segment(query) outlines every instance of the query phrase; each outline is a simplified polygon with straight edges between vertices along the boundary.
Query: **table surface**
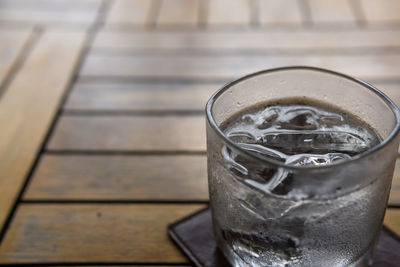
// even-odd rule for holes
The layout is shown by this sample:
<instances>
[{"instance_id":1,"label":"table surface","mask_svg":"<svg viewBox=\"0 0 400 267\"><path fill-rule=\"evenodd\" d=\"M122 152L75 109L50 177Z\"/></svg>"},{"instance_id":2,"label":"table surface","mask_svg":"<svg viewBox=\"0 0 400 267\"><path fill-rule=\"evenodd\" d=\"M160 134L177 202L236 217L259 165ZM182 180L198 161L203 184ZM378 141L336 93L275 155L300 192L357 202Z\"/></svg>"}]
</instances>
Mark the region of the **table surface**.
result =
<instances>
[{"instance_id":1,"label":"table surface","mask_svg":"<svg viewBox=\"0 0 400 267\"><path fill-rule=\"evenodd\" d=\"M312 65L340 71L363 79L375 85L400 105L400 1L394 0L297 0L63 0L0 0L0 162L0 264L61 266L70 265L110 265L183 266L191 264L166 236L166 225L205 206L208 200L205 147L204 105L210 94L228 81L247 73L267 68L289 65ZM385 224L400 235L400 161L397 162Z\"/></svg>"}]
</instances>

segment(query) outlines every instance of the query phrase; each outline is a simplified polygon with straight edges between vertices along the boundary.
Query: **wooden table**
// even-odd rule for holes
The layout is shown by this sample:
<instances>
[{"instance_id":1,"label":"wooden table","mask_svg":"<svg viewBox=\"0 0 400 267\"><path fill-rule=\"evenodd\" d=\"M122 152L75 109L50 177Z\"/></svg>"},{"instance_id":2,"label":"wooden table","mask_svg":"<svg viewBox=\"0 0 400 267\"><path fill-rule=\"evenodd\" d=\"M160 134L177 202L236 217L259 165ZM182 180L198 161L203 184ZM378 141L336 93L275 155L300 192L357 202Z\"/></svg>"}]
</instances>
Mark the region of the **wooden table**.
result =
<instances>
[{"instance_id":1,"label":"wooden table","mask_svg":"<svg viewBox=\"0 0 400 267\"><path fill-rule=\"evenodd\" d=\"M0 264L61 266L66 265L131 265L178 266L189 265L188 261L166 236L166 224L205 206L208 200L205 150L204 105L210 94L229 80L260 69L288 65L310 65L334 69L369 81L389 95L396 103L400 105L400 0L344 0L211 0L0 0L0 180ZM398 160L385 224L400 235L400 161Z\"/></svg>"}]
</instances>

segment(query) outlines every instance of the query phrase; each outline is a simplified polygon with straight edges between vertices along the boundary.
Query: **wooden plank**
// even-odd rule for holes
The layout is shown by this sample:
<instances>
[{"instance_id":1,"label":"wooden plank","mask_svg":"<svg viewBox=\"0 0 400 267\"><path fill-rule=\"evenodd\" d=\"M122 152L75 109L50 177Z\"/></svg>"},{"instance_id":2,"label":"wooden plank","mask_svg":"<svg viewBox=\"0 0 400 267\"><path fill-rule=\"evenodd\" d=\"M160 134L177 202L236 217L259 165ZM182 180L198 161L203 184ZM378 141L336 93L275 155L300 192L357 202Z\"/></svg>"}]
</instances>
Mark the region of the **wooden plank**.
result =
<instances>
[{"instance_id":1,"label":"wooden plank","mask_svg":"<svg viewBox=\"0 0 400 267\"><path fill-rule=\"evenodd\" d=\"M202 116L97 116L93 117L89 116L62 116L56 127L54 134L51 138L47 148L51 150L111 150L168 151L182 150L185 151L205 151L205 118Z\"/></svg>"},{"instance_id":2,"label":"wooden plank","mask_svg":"<svg viewBox=\"0 0 400 267\"><path fill-rule=\"evenodd\" d=\"M5 21L25 22L34 23L84 23L88 24L94 22L101 4L101 0L59 0L55 1L51 0L0 0L0 22Z\"/></svg>"},{"instance_id":3,"label":"wooden plank","mask_svg":"<svg viewBox=\"0 0 400 267\"><path fill-rule=\"evenodd\" d=\"M359 0L362 9L365 17L366 22L371 23L400 23L400 1L396 0L386 0L382 1L370 0Z\"/></svg>"},{"instance_id":4,"label":"wooden plank","mask_svg":"<svg viewBox=\"0 0 400 267\"><path fill-rule=\"evenodd\" d=\"M119 205L86 205L82 204L76 205L34 205L21 205L18 209L15 217L0 247L0 263L10 263L83 262L140 262L153 263L157 262L176 263L184 263L188 261L167 236L166 229L168 224L201 208L203 205L153 205L149 204L133 205L129 204Z\"/></svg>"},{"instance_id":5,"label":"wooden plank","mask_svg":"<svg viewBox=\"0 0 400 267\"><path fill-rule=\"evenodd\" d=\"M268 56L256 54L242 55L194 55L156 54L152 53L146 54L122 54L106 55L91 54L84 63L80 74L84 76L133 77L141 76L146 77L195 78L202 79L230 79L239 77L246 74L261 70L280 66L297 65L307 65L320 67L334 70L361 78L368 79L394 79L399 77L400 61L400 54L373 54L361 55L357 54L345 55L333 55L331 54L323 56L309 55L272 55Z\"/></svg>"},{"instance_id":6,"label":"wooden plank","mask_svg":"<svg viewBox=\"0 0 400 267\"><path fill-rule=\"evenodd\" d=\"M302 19L300 11L300 0L292 1L294 0L258 0L258 5L259 19L261 24L298 24L298 25L302 23Z\"/></svg>"},{"instance_id":7,"label":"wooden plank","mask_svg":"<svg viewBox=\"0 0 400 267\"><path fill-rule=\"evenodd\" d=\"M214 0L208 1L207 20L207 24L211 26L218 24L233 24L237 25L248 26L250 22L250 1L246 0L237 0L233 1L229 0Z\"/></svg>"},{"instance_id":8,"label":"wooden plank","mask_svg":"<svg viewBox=\"0 0 400 267\"><path fill-rule=\"evenodd\" d=\"M160 82L142 83L138 82L132 83L98 83L94 82L84 83L82 82L75 85L64 108L68 110L155 110L159 111L166 110L203 110L207 101L216 90L222 87L223 83L184 83Z\"/></svg>"},{"instance_id":9,"label":"wooden plank","mask_svg":"<svg viewBox=\"0 0 400 267\"><path fill-rule=\"evenodd\" d=\"M81 32L55 32L49 31L44 33L7 89L0 100L0 127L2 131L0 143L0 225L2 225L7 216L39 150L57 109L58 104L69 81L82 48L85 35Z\"/></svg>"},{"instance_id":10,"label":"wooden plank","mask_svg":"<svg viewBox=\"0 0 400 267\"><path fill-rule=\"evenodd\" d=\"M399 235L400 235L400 209L399 209L389 208L391 209L387 209L384 221L384 224L388 227L393 231Z\"/></svg>"},{"instance_id":11,"label":"wooden plank","mask_svg":"<svg viewBox=\"0 0 400 267\"><path fill-rule=\"evenodd\" d=\"M400 206L400 160L399 158L396 162L395 170L394 172L391 190L389 201L389 204L392 205Z\"/></svg>"},{"instance_id":12,"label":"wooden plank","mask_svg":"<svg viewBox=\"0 0 400 267\"><path fill-rule=\"evenodd\" d=\"M175 263L186 262L186 259L167 237L166 230L166 225L202 207L201 205L82 205L20 205L14 220L0 248L0 263L9 263L84 262L107 262L111 261L126 262L161 262ZM388 209L385 219L385 224L391 229L399 234L400 216L400 210Z\"/></svg>"},{"instance_id":13,"label":"wooden plank","mask_svg":"<svg viewBox=\"0 0 400 267\"><path fill-rule=\"evenodd\" d=\"M127 31L101 30L97 35L93 44L94 50L98 49L139 50L157 50L192 51L199 50L203 51L214 50L221 52L247 50L254 52L256 50L270 51L286 51L292 53L305 50L312 52L319 50L329 53L333 50L353 49L357 51L369 49L375 49L383 51L386 49L398 49L400 46L400 31L393 29L384 29L380 30L366 29L361 30L323 31L297 30L288 31L248 30L240 32L218 31L135 31L137 32Z\"/></svg>"},{"instance_id":14,"label":"wooden plank","mask_svg":"<svg viewBox=\"0 0 400 267\"><path fill-rule=\"evenodd\" d=\"M177 25L192 26L196 26L199 20L198 16L199 14L199 10L200 0L163 0L161 4L159 15L157 22L157 26L166 26Z\"/></svg>"},{"instance_id":15,"label":"wooden plank","mask_svg":"<svg viewBox=\"0 0 400 267\"><path fill-rule=\"evenodd\" d=\"M11 69L14 65L18 56L21 52L29 37L33 29L29 28L15 31L2 28L0 30L0 88L2 83L5 78L9 73Z\"/></svg>"},{"instance_id":16,"label":"wooden plank","mask_svg":"<svg viewBox=\"0 0 400 267\"><path fill-rule=\"evenodd\" d=\"M89 156L59 155L44 155L23 199L34 200L46 199L65 200L71 199L84 200L128 199L137 200L184 200L189 201L208 200L206 157L197 155L139 156Z\"/></svg>"},{"instance_id":17,"label":"wooden plank","mask_svg":"<svg viewBox=\"0 0 400 267\"><path fill-rule=\"evenodd\" d=\"M41 161L26 194L24 199L135 199L201 200L208 199L205 158L201 156L94 156L68 156L46 155ZM391 194L389 201L390 205L400 205L400 161L397 161L393 179Z\"/></svg>"},{"instance_id":18,"label":"wooden plank","mask_svg":"<svg viewBox=\"0 0 400 267\"><path fill-rule=\"evenodd\" d=\"M148 18L150 13L150 9L152 1L150 0L114 0L111 5L106 22L106 23L111 24L132 24L140 26L144 26L148 22Z\"/></svg>"},{"instance_id":19,"label":"wooden plank","mask_svg":"<svg viewBox=\"0 0 400 267\"><path fill-rule=\"evenodd\" d=\"M348 23L355 24L356 20L355 16L352 11L348 0L305 0L309 2L308 3L310 10L312 21L314 24L327 23Z\"/></svg>"}]
</instances>

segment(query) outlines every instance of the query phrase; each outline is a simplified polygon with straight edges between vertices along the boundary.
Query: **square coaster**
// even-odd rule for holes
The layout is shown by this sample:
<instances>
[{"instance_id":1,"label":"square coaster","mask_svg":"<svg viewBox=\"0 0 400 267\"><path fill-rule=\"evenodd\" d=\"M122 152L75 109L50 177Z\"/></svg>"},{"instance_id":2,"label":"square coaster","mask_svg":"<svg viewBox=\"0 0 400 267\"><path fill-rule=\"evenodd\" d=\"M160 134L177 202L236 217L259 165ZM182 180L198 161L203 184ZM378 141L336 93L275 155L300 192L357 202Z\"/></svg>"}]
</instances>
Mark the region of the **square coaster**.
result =
<instances>
[{"instance_id":1,"label":"square coaster","mask_svg":"<svg viewBox=\"0 0 400 267\"><path fill-rule=\"evenodd\" d=\"M200 267L229 267L230 265L224 257L222 253L218 250L213 234L211 215L209 208L205 208L182 219L168 226L168 233L170 237L182 250L195 265ZM381 233L377 247L375 251L373 267L400 267L400 237L384 226Z\"/></svg>"}]
</instances>

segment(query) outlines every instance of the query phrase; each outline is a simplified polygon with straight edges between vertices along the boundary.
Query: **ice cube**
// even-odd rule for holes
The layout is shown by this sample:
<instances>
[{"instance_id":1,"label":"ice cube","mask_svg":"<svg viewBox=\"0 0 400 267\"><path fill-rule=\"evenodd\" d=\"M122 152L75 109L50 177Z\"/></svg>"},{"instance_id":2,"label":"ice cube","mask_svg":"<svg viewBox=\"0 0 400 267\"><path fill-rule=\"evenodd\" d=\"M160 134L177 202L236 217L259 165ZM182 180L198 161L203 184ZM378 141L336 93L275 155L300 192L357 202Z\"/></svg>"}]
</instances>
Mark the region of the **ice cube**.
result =
<instances>
[{"instance_id":1,"label":"ice cube","mask_svg":"<svg viewBox=\"0 0 400 267\"><path fill-rule=\"evenodd\" d=\"M227 135L229 139L236 143L242 142L245 143L253 143L257 142L257 138L250 132L245 130L240 130L242 131L233 131L231 132Z\"/></svg>"},{"instance_id":2,"label":"ice cube","mask_svg":"<svg viewBox=\"0 0 400 267\"><path fill-rule=\"evenodd\" d=\"M247 174L248 176L248 169L243 166L234 160L236 156L231 154L236 154L226 146L223 146L221 153L225 162L226 166L230 169L233 169L246 176Z\"/></svg>"},{"instance_id":3,"label":"ice cube","mask_svg":"<svg viewBox=\"0 0 400 267\"><path fill-rule=\"evenodd\" d=\"M301 166L307 166L312 165L317 166L330 164L337 161L349 159L352 158L348 155L343 153L328 153L326 154L298 154L288 157L285 163L288 165Z\"/></svg>"},{"instance_id":4,"label":"ice cube","mask_svg":"<svg viewBox=\"0 0 400 267\"><path fill-rule=\"evenodd\" d=\"M329 152L343 152L352 155L361 153L368 149L368 142L356 134L340 131L306 131L286 130L288 131L271 132L264 134L262 138L264 144L273 149L281 151L284 153L289 154L305 153L310 152L323 154Z\"/></svg>"},{"instance_id":5,"label":"ice cube","mask_svg":"<svg viewBox=\"0 0 400 267\"><path fill-rule=\"evenodd\" d=\"M269 156L275 159L282 161L284 161L288 156L285 154L276 150L269 148L259 144L239 143L237 143L238 146L248 151L255 152L262 155L267 156Z\"/></svg>"},{"instance_id":6,"label":"ice cube","mask_svg":"<svg viewBox=\"0 0 400 267\"><path fill-rule=\"evenodd\" d=\"M281 119L279 125L279 127L283 129L296 130L315 130L319 128L319 124L317 121L316 112L308 109L303 108L301 109L290 110L285 113L285 114Z\"/></svg>"},{"instance_id":7,"label":"ice cube","mask_svg":"<svg viewBox=\"0 0 400 267\"><path fill-rule=\"evenodd\" d=\"M271 127L278 117L279 115L275 113L276 114L273 114L265 118L264 119L262 123L257 125L257 128L260 129L266 129Z\"/></svg>"},{"instance_id":8,"label":"ice cube","mask_svg":"<svg viewBox=\"0 0 400 267\"><path fill-rule=\"evenodd\" d=\"M318 119L318 123L319 123L322 125L329 127L331 127L342 124L344 120L344 119L342 116L338 115L325 115L327 116L322 116Z\"/></svg>"}]
</instances>

